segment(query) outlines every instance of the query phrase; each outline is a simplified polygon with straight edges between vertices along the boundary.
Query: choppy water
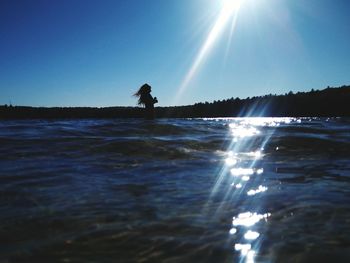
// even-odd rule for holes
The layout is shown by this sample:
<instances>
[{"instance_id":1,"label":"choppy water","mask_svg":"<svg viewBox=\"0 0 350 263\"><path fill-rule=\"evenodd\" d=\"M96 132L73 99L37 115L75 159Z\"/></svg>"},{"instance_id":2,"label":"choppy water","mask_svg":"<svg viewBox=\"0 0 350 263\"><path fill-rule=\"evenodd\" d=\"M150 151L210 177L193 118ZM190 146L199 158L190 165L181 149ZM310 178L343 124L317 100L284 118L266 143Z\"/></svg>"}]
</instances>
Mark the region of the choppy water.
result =
<instances>
[{"instance_id":1,"label":"choppy water","mask_svg":"<svg viewBox=\"0 0 350 263\"><path fill-rule=\"evenodd\" d=\"M350 262L350 119L265 118L219 119L159 120L152 121L134 120L13 121L2 121L0 125L0 262L267 262Z\"/></svg>"}]
</instances>

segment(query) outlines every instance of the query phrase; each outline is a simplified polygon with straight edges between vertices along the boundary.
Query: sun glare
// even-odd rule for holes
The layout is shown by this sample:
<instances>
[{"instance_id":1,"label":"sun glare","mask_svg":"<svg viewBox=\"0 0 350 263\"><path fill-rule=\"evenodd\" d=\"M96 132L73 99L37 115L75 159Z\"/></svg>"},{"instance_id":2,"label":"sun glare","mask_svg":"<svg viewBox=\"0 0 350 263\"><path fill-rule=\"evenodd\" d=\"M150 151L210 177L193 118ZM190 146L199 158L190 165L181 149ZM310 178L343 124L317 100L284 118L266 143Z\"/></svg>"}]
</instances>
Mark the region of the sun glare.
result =
<instances>
[{"instance_id":1,"label":"sun glare","mask_svg":"<svg viewBox=\"0 0 350 263\"><path fill-rule=\"evenodd\" d=\"M218 38L225 28L229 21L233 20L234 21L236 20L239 10L244 0L223 0L221 3L221 10L217 18L206 39L202 45L191 67L185 77L178 91L177 95L175 99L177 101L187 88L190 82L207 56L210 52ZM231 30L231 35L234 28L234 26Z\"/></svg>"},{"instance_id":2,"label":"sun glare","mask_svg":"<svg viewBox=\"0 0 350 263\"><path fill-rule=\"evenodd\" d=\"M235 11L235 10L239 9L243 1L244 0L224 0L223 3L223 9L230 10L231 10L231 12Z\"/></svg>"}]
</instances>

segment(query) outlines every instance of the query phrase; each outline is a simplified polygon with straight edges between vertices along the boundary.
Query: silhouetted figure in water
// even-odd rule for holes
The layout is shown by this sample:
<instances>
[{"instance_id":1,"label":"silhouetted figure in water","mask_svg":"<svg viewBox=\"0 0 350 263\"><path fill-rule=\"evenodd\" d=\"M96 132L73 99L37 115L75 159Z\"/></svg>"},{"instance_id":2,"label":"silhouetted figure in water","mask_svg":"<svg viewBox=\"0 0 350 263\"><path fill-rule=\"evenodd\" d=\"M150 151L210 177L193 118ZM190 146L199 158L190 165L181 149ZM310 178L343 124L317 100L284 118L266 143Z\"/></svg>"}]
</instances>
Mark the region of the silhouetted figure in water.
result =
<instances>
[{"instance_id":1,"label":"silhouetted figure in water","mask_svg":"<svg viewBox=\"0 0 350 263\"><path fill-rule=\"evenodd\" d=\"M153 98L150 93L151 93L151 86L147 84L145 84L140 87L140 88L134 95L134 96L139 97L138 104L139 105L144 105L145 107L145 118L148 119L154 119L154 104L158 102L157 98L155 97Z\"/></svg>"}]
</instances>

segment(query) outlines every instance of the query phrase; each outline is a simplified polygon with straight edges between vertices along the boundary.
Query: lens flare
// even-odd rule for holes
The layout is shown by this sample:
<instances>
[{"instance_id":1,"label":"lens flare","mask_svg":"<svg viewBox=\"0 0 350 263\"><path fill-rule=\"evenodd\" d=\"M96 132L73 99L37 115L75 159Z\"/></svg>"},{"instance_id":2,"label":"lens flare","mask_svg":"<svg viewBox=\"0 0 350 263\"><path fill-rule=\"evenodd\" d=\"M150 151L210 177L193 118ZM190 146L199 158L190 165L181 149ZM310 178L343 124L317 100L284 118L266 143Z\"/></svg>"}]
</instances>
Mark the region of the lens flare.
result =
<instances>
[{"instance_id":1,"label":"lens flare","mask_svg":"<svg viewBox=\"0 0 350 263\"><path fill-rule=\"evenodd\" d=\"M199 51L191 67L185 77L179 88L179 89L175 98L175 104L187 88L189 84L198 70L198 69L205 59L210 52L218 38L228 23L231 19L236 20L237 16L243 0L223 0L222 3L222 7L217 19L214 24L202 46ZM234 31L234 27L230 30Z\"/></svg>"}]
</instances>

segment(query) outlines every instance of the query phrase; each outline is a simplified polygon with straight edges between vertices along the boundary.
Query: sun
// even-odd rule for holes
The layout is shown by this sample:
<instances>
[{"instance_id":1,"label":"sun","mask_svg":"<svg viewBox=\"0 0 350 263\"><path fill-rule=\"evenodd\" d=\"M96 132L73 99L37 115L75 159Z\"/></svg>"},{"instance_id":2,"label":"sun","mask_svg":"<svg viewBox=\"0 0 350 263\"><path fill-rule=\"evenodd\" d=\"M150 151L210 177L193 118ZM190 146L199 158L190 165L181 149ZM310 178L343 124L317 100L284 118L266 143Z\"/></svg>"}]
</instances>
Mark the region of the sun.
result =
<instances>
[{"instance_id":1,"label":"sun","mask_svg":"<svg viewBox=\"0 0 350 263\"><path fill-rule=\"evenodd\" d=\"M240 8L244 1L245 0L223 0L220 2L220 11L217 18L212 27L206 39L202 45L191 67L185 77L181 85L178 90L175 100L176 102L180 96L186 91L188 85L209 53L212 50L220 35L224 30L224 29L230 21L235 22L237 18ZM231 30L231 36L234 29L234 25Z\"/></svg>"},{"instance_id":2,"label":"sun","mask_svg":"<svg viewBox=\"0 0 350 263\"><path fill-rule=\"evenodd\" d=\"M223 0L222 2L222 6L223 10L227 10L227 12L231 12L231 13L236 11L239 10L239 9L244 1L245 0Z\"/></svg>"}]
</instances>

